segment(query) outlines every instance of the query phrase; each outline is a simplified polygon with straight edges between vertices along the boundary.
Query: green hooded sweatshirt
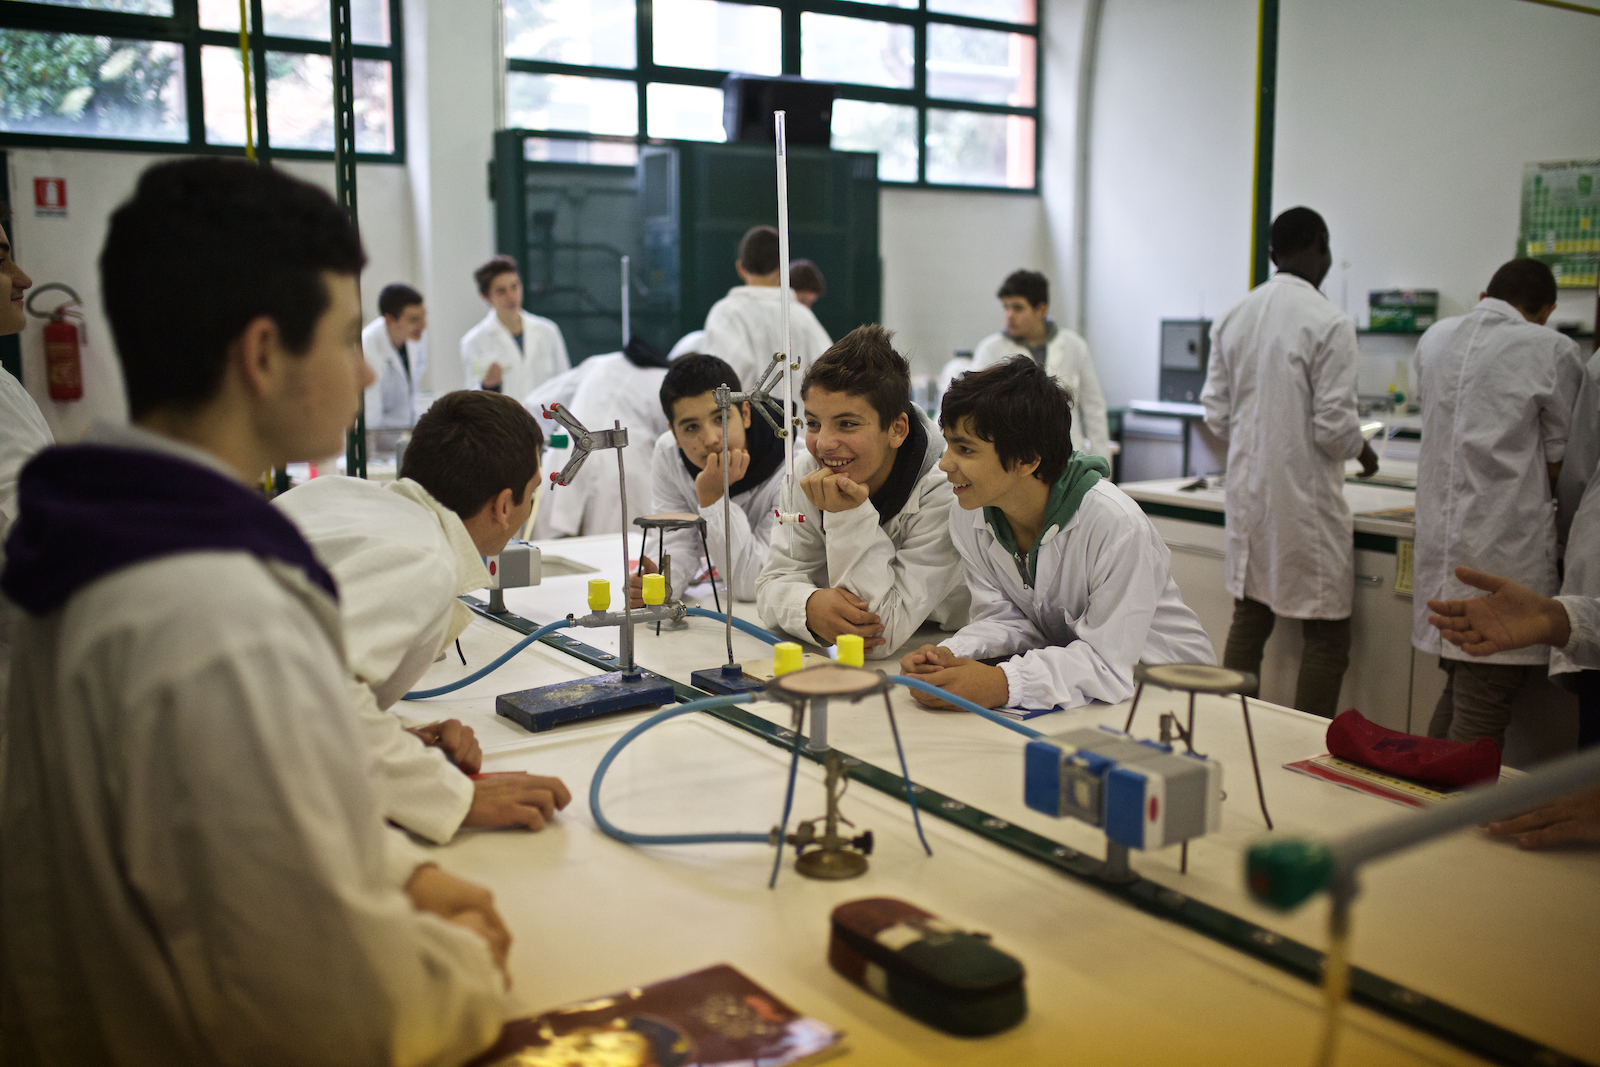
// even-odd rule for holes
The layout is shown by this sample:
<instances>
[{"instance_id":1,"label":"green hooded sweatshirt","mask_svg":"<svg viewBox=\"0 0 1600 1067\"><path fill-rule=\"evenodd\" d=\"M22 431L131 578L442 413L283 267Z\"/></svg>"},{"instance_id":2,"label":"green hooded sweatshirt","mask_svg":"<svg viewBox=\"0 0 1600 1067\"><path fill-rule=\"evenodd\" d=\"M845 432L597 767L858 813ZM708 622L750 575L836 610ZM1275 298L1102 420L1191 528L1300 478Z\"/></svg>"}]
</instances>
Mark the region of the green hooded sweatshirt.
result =
<instances>
[{"instance_id":1,"label":"green hooded sweatshirt","mask_svg":"<svg viewBox=\"0 0 1600 1067\"><path fill-rule=\"evenodd\" d=\"M1025 552L1018 546L1010 525L1001 509L989 506L983 509L984 517L997 540L1013 559L1027 587L1032 588L1035 581L1039 548L1063 528L1075 514L1088 491L1103 477L1110 477L1109 462L1102 457L1074 452L1062 473L1051 488L1046 504L1044 528L1035 542Z\"/></svg>"}]
</instances>

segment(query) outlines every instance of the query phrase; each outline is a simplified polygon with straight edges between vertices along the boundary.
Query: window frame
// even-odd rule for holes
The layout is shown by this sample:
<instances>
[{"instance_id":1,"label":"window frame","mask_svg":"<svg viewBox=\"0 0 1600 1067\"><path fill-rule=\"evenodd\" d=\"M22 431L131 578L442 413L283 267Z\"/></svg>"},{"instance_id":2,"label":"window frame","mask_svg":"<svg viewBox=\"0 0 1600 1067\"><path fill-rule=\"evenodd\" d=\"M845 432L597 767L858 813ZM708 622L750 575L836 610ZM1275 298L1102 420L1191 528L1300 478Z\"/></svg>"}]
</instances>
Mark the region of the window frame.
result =
<instances>
[{"instance_id":1,"label":"window frame","mask_svg":"<svg viewBox=\"0 0 1600 1067\"><path fill-rule=\"evenodd\" d=\"M245 146L213 144L206 141L201 50L208 45L239 49L238 31L202 29L199 24L199 0L172 0L173 15L151 15L99 10L17 0L0 0L0 29L66 33L176 43L183 48L188 139L183 141L159 141L106 137L0 131L0 147L59 148L167 154L245 156ZM266 55L268 51L331 56L330 42L254 33L250 34L253 119L257 159L333 161L334 150L272 148L267 97ZM403 0L386 0L389 9L390 45L354 44L352 59L386 61L390 64L394 151L389 153L356 152L356 162L402 164L406 162ZM263 25L262 0L248 0L252 24Z\"/></svg>"},{"instance_id":2,"label":"window frame","mask_svg":"<svg viewBox=\"0 0 1600 1067\"><path fill-rule=\"evenodd\" d=\"M916 109L918 148L917 180L910 182L881 180L890 187L1040 195L1044 87L1043 36L1044 0L1036 0L1034 24L1014 23L928 11L927 0L918 0L917 8L898 8L847 0L721 0L726 3L779 8L781 19L782 74L801 75L801 17L803 13L827 14L911 26L913 30L914 78L911 90L839 83L837 99L911 106ZM930 96L927 91L927 37L930 23L1032 36L1034 40L1034 106L1026 107L973 102ZM927 134L929 109L1028 117L1034 122L1033 181L1030 187L928 182ZM628 137L526 127L527 135L566 140L627 141L642 145L668 143L648 135L647 87L651 82L719 88L729 72L658 65L654 62L651 0L636 0L636 65L632 68L594 66L507 57L505 75L513 73L563 75L634 82L637 90L637 134Z\"/></svg>"}]
</instances>

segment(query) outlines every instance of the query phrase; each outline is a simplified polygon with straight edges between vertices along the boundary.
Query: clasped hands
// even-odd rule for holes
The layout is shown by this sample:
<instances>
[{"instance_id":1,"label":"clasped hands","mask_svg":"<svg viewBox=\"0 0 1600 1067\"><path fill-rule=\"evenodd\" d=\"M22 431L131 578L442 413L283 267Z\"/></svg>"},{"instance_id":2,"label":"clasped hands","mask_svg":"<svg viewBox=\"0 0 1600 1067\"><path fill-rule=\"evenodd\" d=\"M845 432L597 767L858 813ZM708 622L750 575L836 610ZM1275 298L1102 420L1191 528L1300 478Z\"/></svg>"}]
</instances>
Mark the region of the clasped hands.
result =
<instances>
[{"instance_id":1,"label":"clasped hands","mask_svg":"<svg viewBox=\"0 0 1600 1067\"><path fill-rule=\"evenodd\" d=\"M856 481L846 474L835 473L824 466L801 478L801 487L808 500L821 511L836 513L853 509L866 502L870 494L867 486Z\"/></svg>"},{"instance_id":2,"label":"clasped hands","mask_svg":"<svg viewBox=\"0 0 1600 1067\"><path fill-rule=\"evenodd\" d=\"M901 674L917 678L985 708L1005 707L1009 699L1009 684L1005 673L1000 667L987 665L976 660L956 656L946 647L927 644L904 656L901 661ZM953 708L952 704L914 688L911 695L922 705L932 708Z\"/></svg>"}]
</instances>

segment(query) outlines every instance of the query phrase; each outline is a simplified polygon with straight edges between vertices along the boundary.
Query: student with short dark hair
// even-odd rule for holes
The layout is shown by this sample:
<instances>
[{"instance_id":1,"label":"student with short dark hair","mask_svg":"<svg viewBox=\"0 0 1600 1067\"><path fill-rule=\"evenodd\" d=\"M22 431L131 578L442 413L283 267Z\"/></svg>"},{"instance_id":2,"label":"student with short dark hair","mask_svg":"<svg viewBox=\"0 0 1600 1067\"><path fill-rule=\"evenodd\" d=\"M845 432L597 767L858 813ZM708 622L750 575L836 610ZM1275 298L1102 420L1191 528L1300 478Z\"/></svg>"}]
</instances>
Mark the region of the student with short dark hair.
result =
<instances>
[{"instance_id":1,"label":"student with short dark hair","mask_svg":"<svg viewBox=\"0 0 1600 1067\"><path fill-rule=\"evenodd\" d=\"M401 282L383 287L378 300L379 317L366 325L361 336L363 355L375 379L365 392L365 425L369 428L410 428L421 412L421 379L427 368L427 348L424 335L427 328L426 311L422 294Z\"/></svg>"},{"instance_id":2,"label":"student with short dark hair","mask_svg":"<svg viewBox=\"0 0 1600 1067\"><path fill-rule=\"evenodd\" d=\"M1413 359L1414 398L1421 404L1422 432L1417 477L1413 644L1419 651L1438 656L1448 679L1428 728L1431 736L1466 742L1487 736L1502 746L1519 690L1546 676L1551 654L1541 645L1469 659L1430 625L1427 601L1464 597L1470 588L1454 576L1458 566L1504 576L1545 597L1561 591L1554 485L1560 473L1586 373L1576 343L1544 325L1555 307L1557 288L1549 266L1523 257L1500 266L1472 311L1437 322L1419 339Z\"/></svg>"},{"instance_id":3,"label":"student with short dark hair","mask_svg":"<svg viewBox=\"0 0 1600 1067\"><path fill-rule=\"evenodd\" d=\"M1020 269L1007 277L998 291L1004 319L1004 329L983 339L973 352L972 370L981 370L1018 355L1028 356L1059 382L1075 404L1078 417L1073 420L1070 447L1111 459L1107 409L1094 362L1084 338L1049 318L1049 280L1041 273Z\"/></svg>"},{"instance_id":4,"label":"student with short dark hair","mask_svg":"<svg viewBox=\"0 0 1600 1067\"><path fill-rule=\"evenodd\" d=\"M1 589L22 609L5 721L9 731L0 837L6 867L0 885L0 1019L6 1050L42 1063L462 1065L491 1044L500 1028L507 935L486 891L448 876L385 822L342 657L337 586L295 527L253 488L266 469L337 452L366 387L357 281L366 258L348 216L327 194L276 169L204 156L155 164L112 217L100 262L101 288L135 421L128 427L97 426L82 445L46 449L24 469Z\"/></svg>"},{"instance_id":5,"label":"student with short dark hair","mask_svg":"<svg viewBox=\"0 0 1600 1067\"><path fill-rule=\"evenodd\" d=\"M1034 361L1021 356L958 377L944 396L940 419L946 447L939 465L952 486L959 509L950 513L950 531L973 599L969 623L938 646L926 645L902 658L902 670L985 707L1074 708L1096 700L1115 704L1133 695L1137 663L1214 663L1214 651L1196 615L1184 604L1170 572L1170 553L1141 507L1110 483L1107 461L1072 450L1066 431L1072 418L1070 398ZM912 694L925 705L945 703L919 691Z\"/></svg>"},{"instance_id":6,"label":"student with short dark hair","mask_svg":"<svg viewBox=\"0 0 1600 1067\"><path fill-rule=\"evenodd\" d=\"M728 363L741 380L753 386L770 363L774 354L784 349L781 326L782 302L787 300L793 351L788 354L799 361L801 375L831 343L827 333L807 306L798 299L791 280L791 289L780 293L779 234L772 226L753 226L741 240L735 268L742 282L711 307L705 322L705 335L696 350L716 355Z\"/></svg>"},{"instance_id":7,"label":"student with short dark hair","mask_svg":"<svg viewBox=\"0 0 1600 1067\"><path fill-rule=\"evenodd\" d=\"M273 501L296 525L337 582L354 700L382 775L385 817L424 838L444 844L462 827L523 825L537 831L569 798L561 781L522 774L473 779L482 757L472 730L453 719L410 728L391 710L470 623L473 614L456 598L491 582L482 558L497 556L527 520L538 481L543 435L534 417L513 399L489 391L446 393L416 423L397 480L384 484L354 478L322 477L293 488Z\"/></svg>"},{"instance_id":8,"label":"student with short dark hair","mask_svg":"<svg viewBox=\"0 0 1600 1067\"><path fill-rule=\"evenodd\" d=\"M784 524L774 532L769 560L757 584L757 608L766 625L829 647L844 633L862 635L870 658L890 656L928 620L951 630L965 623L968 599L947 522L953 494L937 465L941 451L933 422L910 401L909 367L881 325L858 327L830 348L809 370L802 385L807 455L797 457L798 494L795 504L804 521Z\"/></svg>"},{"instance_id":9,"label":"student with short dark hair","mask_svg":"<svg viewBox=\"0 0 1600 1067\"><path fill-rule=\"evenodd\" d=\"M474 271L474 281L489 311L461 340L460 349L468 388L481 388L506 394L519 402L546 380L570 369L570 360L560 329L552 320L527 312L522 306L524 292L517 261L506 255L495 255Z\"/></svg>"},{"instance_id":10,"label":"student with short dark hair","mask_svg":"<svg viewBox=\"0 0 1600 1067\"><path fill-rule=\"evenodd\" d=\"M814 309L816 302L827 294L826 281L822 273L815 263L808 259L801 258L792 261L790 265L790 275L791 287L795 292L797 299L808 308Z\"/></svg>"},{"instance_id":11,"label":"student with short dark hair","mask_svg":"<svg viewBox=\"0 0 1600 1067\"><path fill-rule=\"evenodd\" d=\"M723 503L722 418L712 391L724 384L736 392L743 389L739 378L723 360L704 353L690 353L672 362L659 390L660 403L671 428L655 442L652 509L658 513L695 513L705 520L710 560L706 560L698 534L687 529L666 534L666 551L672 558L674 585L682 589L709 567L722 572L731 533L733 575L722 574L723 582L731 582L733 599L754 600L758 578L767 560L780 489L785 448L768 423L746 402L731 410L727 432L730 503L725 534ZM655 573L657 561L643 560L645 573Z\"/></svg>"}]
</instances>

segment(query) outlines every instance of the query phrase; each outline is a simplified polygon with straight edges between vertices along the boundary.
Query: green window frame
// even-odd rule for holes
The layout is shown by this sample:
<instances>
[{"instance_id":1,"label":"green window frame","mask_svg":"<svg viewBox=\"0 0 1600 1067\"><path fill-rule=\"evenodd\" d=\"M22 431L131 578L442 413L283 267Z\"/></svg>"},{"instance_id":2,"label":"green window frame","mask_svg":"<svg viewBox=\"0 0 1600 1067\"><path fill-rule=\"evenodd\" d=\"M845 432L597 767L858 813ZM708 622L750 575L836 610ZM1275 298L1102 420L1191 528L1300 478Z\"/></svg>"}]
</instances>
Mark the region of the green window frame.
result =
<instances>
[{"instance_id":1,"label":"green window frame","mask_svg":"<svg viewBox=\"0 0 1600 1067\"><path fill-rule=\"evenodd\" d=\"M182 49L187 137L182 140L152 140L129 137L0 131L0 147L70 148L137 152L244 156L244 145L209 143L206 136L205 96L201 52L207 45L239 50L238 31L201 29L198 0L172 0L172 15L153 15L14 0L0 0L0 30L36 31L177 44ZM250 36L252 108L257 159L333 160L333 150L272 147L268 83L268 52L328 56L331 46L325 41L252 32ZM381 61L389 63L393 152L356 152L358 162L403 163L405 159L404 31L401 0L388 0L389 45L354 44L352 59ZM252 26L264 26L263 0L246 0Z\"/></svg>"},{"instance_id":2,"label":"green window frame","mask_svg":"<svg viewBox=\"0 0 1600 1067\"><path fill-rule=\"evenodd\" d=\"M927 10L930 0L917 0L917 7L901 8L851 0L721 0L726 3L779 9L781 17L782 75L802 74L802 16L810 12L910 27L913 33L914 81L910 89L839 83L837 99L908 106L916 109L916 180L910 181L881 180L894 186L992 192L1001 191L1038 195L1042 143L1041 102L1043 98L1042 25L1044 2L1036 2L1033 23L1007 22ZM1033 107L985 103L934 96L928 92L928 29L942 26L1020 34L1033 39L1034 68ZM1033 122L1032 179L1028 186L929 181L929 111L1024 117ZM657 65L653 52L652 0L636 0L636 65L632 68L583 65L507 57L506 73L561 75L634 83L637 100L637 133L633 135L604 134L527 127L528 135L552 140L647 144L662 142L648 135L650 124L647 87L650 83L719 88L729 71Z\"/></svg>"}]
</instances>

